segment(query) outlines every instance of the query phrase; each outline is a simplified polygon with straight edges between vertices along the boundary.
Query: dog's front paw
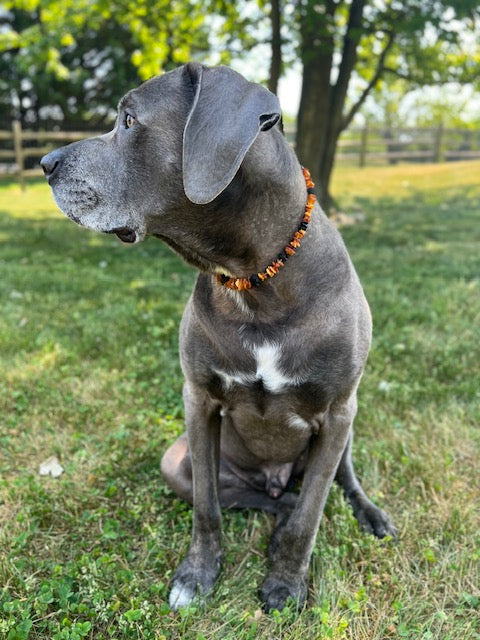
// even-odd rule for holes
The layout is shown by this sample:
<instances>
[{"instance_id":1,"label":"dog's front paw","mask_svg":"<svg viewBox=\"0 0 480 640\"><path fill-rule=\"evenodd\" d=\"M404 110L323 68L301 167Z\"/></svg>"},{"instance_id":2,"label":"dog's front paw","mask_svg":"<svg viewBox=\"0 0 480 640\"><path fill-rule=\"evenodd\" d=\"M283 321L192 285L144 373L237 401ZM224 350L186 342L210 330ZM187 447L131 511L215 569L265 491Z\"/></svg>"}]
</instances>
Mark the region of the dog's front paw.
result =
<instances>
[{"instance_id":1,"label":"dog's front paw","mask_svg":"<svg viewBox=\"0 0 480 640\"><path fill-rule=\"evenodd\" d=\"M304 604L307 594L307 581L304 577L286 578L272 574L265 581L261 590L261 596L264 611L268 613L271 609L284 610L288 600L293 601L298 609Z\"/></svg>"},{"instance_id":2,"label":"dog's front paw","mask_svg":"<svg viewBox=\"0 0 480 640\"><path fill-rule=\"evenodd\" d=\"M185 607L189 605L198 598L206 596L213 587L220 569L220 560L216 559L209 565L204 562L197 561L189 556L187 556L178 567L174 575L170 592L169 603L172 610L176 611L181 607Z\"/></svg>"}]
</instances>

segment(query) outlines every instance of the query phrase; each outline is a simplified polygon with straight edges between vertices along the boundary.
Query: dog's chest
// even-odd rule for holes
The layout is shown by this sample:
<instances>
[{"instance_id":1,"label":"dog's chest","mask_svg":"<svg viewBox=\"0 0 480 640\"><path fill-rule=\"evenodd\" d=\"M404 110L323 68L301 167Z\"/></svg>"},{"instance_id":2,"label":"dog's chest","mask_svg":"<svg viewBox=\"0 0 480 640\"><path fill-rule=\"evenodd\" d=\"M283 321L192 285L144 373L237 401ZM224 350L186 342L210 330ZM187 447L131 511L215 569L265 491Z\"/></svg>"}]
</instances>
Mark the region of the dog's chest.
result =
<instances>
[{"instance_id":1,"label":"dog's chest","mask_svg":"<svg viewBox=\"0 0 480 640\"><path fill-rule=\"evenodd\" d=\"M261 459L282 462L296 459L305 448L312 434L318 431L325 403L322 392L304 379L304 372L288 371L288 352L286 347L274 342L265 342L260 345L253 346L243 345L251 355L250 366L241 368L231 369L214 368L216 383L213 393L222 403L222 414L226 431L224 438L226 441L233 436L227 432L232 428L255 454ZM238 361L247 362L243 357Z\"/></svg>"},{"instance_id":2,"label":"dog's chest","mask_svg":"<svg viewBox=\"0 0 480 640\"><path fill-rule=\"evenodd\" d=\"M276 394L281 392L292 386L298 385L301 381L293 374L289 374L281 364L282 349L280 345L267 342L260 346L244 347L253 356L253 366L246 369L231 369L227 371L220 368L215 368L214 371L219 377L225 389L229 390L236 385L247 386L257 383L261 383L264 389L268 392Z\"/></svg>"}]
</instances>

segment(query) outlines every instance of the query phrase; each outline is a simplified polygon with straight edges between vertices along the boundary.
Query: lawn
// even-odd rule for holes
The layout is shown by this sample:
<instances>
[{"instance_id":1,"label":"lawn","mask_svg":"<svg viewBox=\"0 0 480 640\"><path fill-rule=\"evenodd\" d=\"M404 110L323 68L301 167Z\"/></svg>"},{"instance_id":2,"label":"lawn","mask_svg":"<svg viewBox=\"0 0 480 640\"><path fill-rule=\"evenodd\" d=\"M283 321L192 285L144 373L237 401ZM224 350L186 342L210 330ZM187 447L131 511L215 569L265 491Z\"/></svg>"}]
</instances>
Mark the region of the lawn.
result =
<instances>
[{"instance_id":1,"label":"lawn","mask_svg":"<svg viewBox=\"0 0 480 640\"><path fill-rule=\"evenodd\" d=\"M46 184L32 181L24 194L14 183L0 183L0 354L0 637L9 640L147 639L247 639L469 640L480 639L480 589L479 435L480 411L480 162L451 164L337 170L333 190L344 211L363 211L366 221L342 231L364 285L374 318L374 343L359 393L355 454L358 473L371 497L391 514L399 529L399 541L382 543L362 533L337 487L332 490L313 554L308 605L299 615L292 609L263 615L257 593L267 571L266 552L272 523L268 515L249 511L224 513L224 557L222 575L208 603L173 614L167 606L168 584L179 558L187 551L192 511L164 485L158 464L163 451L183 429L177 327L194 279L194 272L154 238L129 249L115 239L81 230L58 213ZM65 469L59 478L39 476L39 465L54 454Z\"/></svg>"}]
</instances>

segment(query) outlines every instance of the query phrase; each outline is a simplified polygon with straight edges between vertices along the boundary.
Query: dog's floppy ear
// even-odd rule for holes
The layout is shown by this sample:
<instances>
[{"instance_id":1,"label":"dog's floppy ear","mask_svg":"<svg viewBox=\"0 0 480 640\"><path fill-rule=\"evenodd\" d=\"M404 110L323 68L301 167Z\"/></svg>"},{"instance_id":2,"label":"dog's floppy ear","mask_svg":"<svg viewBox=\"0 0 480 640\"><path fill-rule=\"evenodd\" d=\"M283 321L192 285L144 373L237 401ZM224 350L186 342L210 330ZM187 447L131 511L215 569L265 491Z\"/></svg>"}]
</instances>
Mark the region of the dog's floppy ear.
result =
<instances>
[{"instance_id":1,"label":"dog's floppy ear","mask_svg":"<svg viewBox=\"0 0 480 640\"><path fill-rule=\"evenodd\" d=\"M194 89L194 100L184 129L183 142L183 179L185 192L190 201L199 204L205 204L212 201L229 185L239 168L248 150L261 131L266 131L275 125L280 117L280 107L277 97L266 89L257 84L249 82L239 74L226 67L207 68L195 63L190 63L184 66L185 82L191 82Z\"/></svg>"}]
</instances>

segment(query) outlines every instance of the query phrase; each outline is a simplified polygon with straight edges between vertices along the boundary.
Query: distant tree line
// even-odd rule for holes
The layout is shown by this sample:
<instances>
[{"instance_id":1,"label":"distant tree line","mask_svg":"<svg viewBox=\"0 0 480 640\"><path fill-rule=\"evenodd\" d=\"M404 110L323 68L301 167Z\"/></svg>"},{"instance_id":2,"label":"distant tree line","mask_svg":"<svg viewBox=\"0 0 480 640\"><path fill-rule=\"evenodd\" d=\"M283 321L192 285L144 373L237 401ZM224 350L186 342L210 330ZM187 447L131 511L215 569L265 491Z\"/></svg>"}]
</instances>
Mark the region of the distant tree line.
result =
<instances>
[{"instance_id":1,"label":"distant tree line","mask_svg":"<svg viewBox=\"0 0 480 640\"><path fill-rule=\"evenodd\" d=\"M371 95L386 96L390 85L401 83L405 90L415 87L453 82L475 85L480 77L479 30L480 9L477 0L265 0L240 0L234 3L223 0L85 0L7 0L0 9L0 121L6 123L18 118L24 126L49 126L58 121L64 128L70 124L88 123L88 128L102 127L109 122L113 108L122 94L140 81L192 59L206 62L225 63L248 54L260 44L269 46L269 77L263 79L274 93L285 69L294 62L302 64L303 82L297 124L296 152L316 178L322 203L328 208L331 202L329 187L338 139Z\"/></svg>"}]
</instances>

